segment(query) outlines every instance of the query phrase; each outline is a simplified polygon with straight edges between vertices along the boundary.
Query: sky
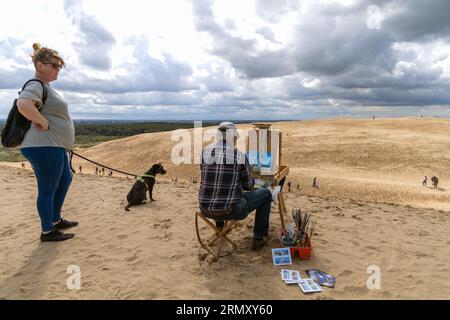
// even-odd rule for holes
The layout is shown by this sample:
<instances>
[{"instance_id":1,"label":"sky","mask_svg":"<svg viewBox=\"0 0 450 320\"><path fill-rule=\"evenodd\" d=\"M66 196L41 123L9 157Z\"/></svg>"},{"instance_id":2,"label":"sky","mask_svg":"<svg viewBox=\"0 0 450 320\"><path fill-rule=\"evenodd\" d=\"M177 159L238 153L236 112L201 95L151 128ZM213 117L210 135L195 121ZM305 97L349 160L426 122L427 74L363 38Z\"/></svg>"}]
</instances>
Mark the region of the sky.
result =
<instances>
[{"instance_id":1,"label":"sky","mask_svg":"<svg viewBox=\"0 0 450 320\"><path fill-rule=\"evenodd\" d=\"M68 102L73 119L203 120L295 120L315 118L389 116L450 116L450 0L438 0L180 0L151 1L143 0L35 0L16 0L3 3L0 13L0 118L5 118L23 83L35 75L30 56L34 41L56 50L64 57L67 67L60 72L59 79L51 84Z\"/></svg>"}]
</instances>

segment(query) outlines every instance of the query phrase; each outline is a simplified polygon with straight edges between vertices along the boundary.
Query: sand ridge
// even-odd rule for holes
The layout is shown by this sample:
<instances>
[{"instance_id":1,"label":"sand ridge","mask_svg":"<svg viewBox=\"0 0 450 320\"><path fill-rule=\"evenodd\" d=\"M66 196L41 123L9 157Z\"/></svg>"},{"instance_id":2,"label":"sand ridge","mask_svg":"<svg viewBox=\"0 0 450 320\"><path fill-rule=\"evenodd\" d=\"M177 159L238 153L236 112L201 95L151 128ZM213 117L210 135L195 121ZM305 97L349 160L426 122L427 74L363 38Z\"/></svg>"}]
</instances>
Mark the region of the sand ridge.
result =
<instances>
[{"instance_id":1,"label":"sand ridge","mask_svg":"<svg viewBox=\"0 0 450 320\"><path fill-rule=\"evenodd\" d=\"M283 132L283 149L282 162L290 167L289 179L295 189L298 183L303 194L317 196L330 196L365 201L399 204L450 211L450 151L450 119L409 118L365 120L366 119L338 119L283 122L274 123L272 127ZM174 165L171 160L171 151L178 142L171 142L172 131L150 134L144 134L100 144L91 148L77 151L82 155L105 165L136 174L143 174L153 163L162 162L168 172L166 179L175 179L188 181L193 177L199 178L199 166L192 164ZM440 180L440 189L422 188L422 179L426 175L431 186L431 176L436 175ZM84 171L93 173L95 167L75 157L74 168L82 165ZM318 177L319 189L311 188L312 179ZM248 130L251 125L238 125L239 129ZM190 130L192 139L194 130ZM204 140L204 145L210 143Z\"/></svg>"}]
</instances>

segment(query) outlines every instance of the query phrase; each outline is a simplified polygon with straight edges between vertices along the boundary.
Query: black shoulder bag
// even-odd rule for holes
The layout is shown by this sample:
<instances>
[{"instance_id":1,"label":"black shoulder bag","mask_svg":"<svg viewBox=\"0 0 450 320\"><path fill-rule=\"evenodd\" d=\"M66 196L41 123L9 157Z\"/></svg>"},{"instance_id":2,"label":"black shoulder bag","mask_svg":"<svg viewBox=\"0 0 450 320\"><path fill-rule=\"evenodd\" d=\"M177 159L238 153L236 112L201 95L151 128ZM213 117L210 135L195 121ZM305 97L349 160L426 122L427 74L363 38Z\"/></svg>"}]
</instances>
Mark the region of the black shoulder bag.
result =
<instances>
[{"instance_id":1,"label":"black shoulder bag","mask_svg":"<svg viewBox=\"0 0 450 320\"><path fill-rule=\"evenodd\" d=\"M29 129L31 125L31 121L26 118L18 111L17 102L18 99L15 99L12 107L10 111L4 128L1 133L1 139L2 145L6 148L13 148L19 146L22 142L24 138L26 133ZM35 81L40 82L43 88L43 92L42 103L45 104L47 97L47 89L45 85L42 80L36 79L31 79L25 83L21 91L22 92L29 82Z\"/></svg>"}]
</instances>

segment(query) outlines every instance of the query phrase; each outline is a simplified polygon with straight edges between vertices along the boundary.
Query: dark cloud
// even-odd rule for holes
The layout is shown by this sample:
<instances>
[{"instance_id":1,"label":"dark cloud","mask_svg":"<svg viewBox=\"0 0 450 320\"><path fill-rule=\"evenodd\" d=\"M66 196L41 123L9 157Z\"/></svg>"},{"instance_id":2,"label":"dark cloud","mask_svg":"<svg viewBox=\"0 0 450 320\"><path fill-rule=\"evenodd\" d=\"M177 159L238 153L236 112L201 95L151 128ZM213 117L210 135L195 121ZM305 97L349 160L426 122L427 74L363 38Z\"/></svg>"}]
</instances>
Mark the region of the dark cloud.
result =
<instances>
[{"instance_id":1,"label":"dark cloud","mask_svg":"<svg viewBox=\"0 0 450 320\"><path fill-rule=\"evenodd\" d=\"M260 53L257 49L257 41L254 39L245 39L232 35L220 25L215 20L211 7L214 1L208 0L193 1L194 22L198 31L208 32L214 40L213 47L211 53L224 59L230 63L234 68L243 73L244 76L251 79L256 78L273 77L282 76L294 71L294 68L289 65L287 57L289 50L261 51Z\"/></svg>"},{"instance_id":2,"label":"dark cloud","mask_svg":"<svg viewBox=\"0 0 450 320\"><path fill-rule=\"evenodd\" d=\"M175 105L181 106L186 105L200 105L202 102L201 98L195 95L190 94L166 92L151 92L147 93L136 93L114 94L101 94L96 96L92 101L97 105L114 105L118 106L125 105L140 105L144 106L155 105L162 105L166 106Z\"/></svg>"},{"instance_id":3,"label":"dark cloud","mask_svg":"<svg viewBox=\"0 0 450 320\"><path fill-rule=\"evenodd\" d=\"M396 1L386 2L382 8L386 13L387 17L383 22L383 26L391 31L398 41L407 41L428 40L431 38L444 37L448 38L450 34L450 1L446 0L398 0Z\"/></svg>"},{"instance_id":4,"label":"dark cloud","mask_svg":"<svg viewBox=\"0 0 450 320\"><path fill-rule=\"evenodd\" d=\"M97 21L96 17L84 13L82 9L82 0L64 0L64 8L67 16L78 29L79 31L79 40L74 42L74 47L79 55L80 62L85 65L101 71L107 71L111 69L112 65L112 61L109 55L110 51L116 44L116 40L112 33L105 28Z\"/></svg>"},{"instance_id":5,"label":"dark cloud","mask_svg":"<svg viewBox=\"0 0 450 320\"><path fill-rule=\"evenodd\" d=\"M192 69L189 64L175 60L172 56L165 54L162 61L154 58L148 54L149 41L143 37L132 37L126 44L134 47L133 58L137 60L136 63L123 65L123 68L130 72L125 75L118 75L110 80L99 80L88 77L75 70L70 74L65 75L58 83L57 86L62 89L76 91L81 91L113 93L159 91L174 92L199 89L198 85L192 83L189 78L192 74Z\"/></svg>"},{"instance_id":6,"label":"dark cloud","mask_svg":"<svg viewBox=\"0 0 450 320\"><path fill-rule=\"evenodd\" d=\"M221 65L213 65L208 64L201 67L208 73L208 76L202 77L201 80L206 88L208 92L216 93L217 92L224 92L233 91L234 87L230 79L229 80L230 75L226 73L225 66Z\"/></svg>"},{"instance_id":7,"label":"dark cloud","mask_svg":"<svg viewBox=\"0 0 450 320\"><path fill-rule=\"evenodd\" d=\"M15 89L19 90L24 83L28 80L34 76L34 69L26 68L21 66L13 70L5 70L0 68L0 89Z\"/></svg>"},{"instance_id":8,"label":"dark cloud","mask_svg":"<svg viewBox=\"0 0 450 320\"><path fill-rule=\"evenodd\" d=\"M258 49L256 38L245 38L232 35L227 29L216 22L212 11L213 1L196 1L193 8L197 30L209 33L214 43L211 53L216 55L227 61L247 79L274 78L294 76L295 82L287 79L285 99L292 102L301 99L313 103L318 100L320 105L328 99L336 99L342 102L366 105L405 106L450 105L450 100L444 89L450 81L443 77L443 70L420 56L414 49L404 49L408 43L436 46L433 41L440 40L450 45L450 21L447 17L450 10L450 1L438 0L429 1L421 0L414 1L394 0L360 0L348 5L336 3L324 6L314 5L302 7L305 3L286 0L274 1L256 1L255 10L260 17L269 22L280 22L285 14L292 13L292 8L297 11L298 21L294 28L291 42L287 43L279 50ZM369 24L370 14L367 8L376 4L381 12L380 28L371 28ZM307 88L301 85L302 77L320 79L320 88ZM260 29L256 32L269 40L276 38L276 34L271 34L271 29ZM439 59L445 60L450 53L448 52Z\"/></svg>"}]
</instances>

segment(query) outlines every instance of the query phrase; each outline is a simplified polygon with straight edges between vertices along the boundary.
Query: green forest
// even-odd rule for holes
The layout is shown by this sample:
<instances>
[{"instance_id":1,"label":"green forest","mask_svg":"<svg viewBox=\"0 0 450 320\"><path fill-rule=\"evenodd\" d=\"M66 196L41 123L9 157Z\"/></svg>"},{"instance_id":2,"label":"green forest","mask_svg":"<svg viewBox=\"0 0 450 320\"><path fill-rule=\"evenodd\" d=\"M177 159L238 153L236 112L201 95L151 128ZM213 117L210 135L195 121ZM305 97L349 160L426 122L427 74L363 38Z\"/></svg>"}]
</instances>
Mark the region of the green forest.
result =
<instances>
[{"instance_id":1,"label":"green forest","mask_svg":"<svg viewBox=\"0 0 450 320\"><path fill-rule=\"evenodd\" d=\"M103 121L75 121L76 143L75 148L83 148L90 147L102 142L140 134L166 131L170 131L178 129L188 129L194 127L194 123L185 121L183 122L137 122L115 121ZM0 146L0 161L15 162L21 162L25 160L18 149L6 149ZM220 123L220 121L215 122L202 122L203 127L216 125ZM4 121L0 123L0 129L2 129L4 125Z\"/></svg>"}]
</instances>

